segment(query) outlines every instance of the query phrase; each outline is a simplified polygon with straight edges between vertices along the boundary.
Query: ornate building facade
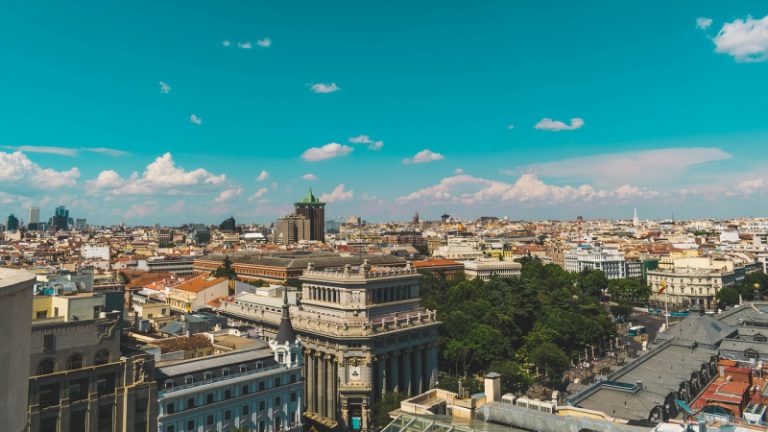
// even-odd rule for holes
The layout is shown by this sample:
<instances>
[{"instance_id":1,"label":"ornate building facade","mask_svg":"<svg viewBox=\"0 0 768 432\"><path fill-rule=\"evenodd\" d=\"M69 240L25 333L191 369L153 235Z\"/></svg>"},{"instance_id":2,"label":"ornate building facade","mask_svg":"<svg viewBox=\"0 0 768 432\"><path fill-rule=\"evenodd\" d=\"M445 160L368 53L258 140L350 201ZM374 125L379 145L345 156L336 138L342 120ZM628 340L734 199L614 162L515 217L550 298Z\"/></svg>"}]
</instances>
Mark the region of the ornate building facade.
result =
<instances>
[{"instance_id":1,"label":"ornate building facade","mask_svg":"<svg viewBox=\"0 0 768 432\"><path fill-rule=\"evenodd\" d=\"M437 376L437 313L420 307L419 286L420 274L409 264L404 268L373 268L367 261L357 267L349 265L332 270L317 270L310 263L301 278L302 290L289 295L291 321L304 349L305 413L308 419L329 428L334 428L342 424L345 429L368 430L371 426L371 408L381 395L391 391L413 396L433 387ZM274 336L281 318L280 299L257 293L242 294L220 304L218 311L236 321L255 323L262 328L266 336Z\"/></svg>"}]
</instances>

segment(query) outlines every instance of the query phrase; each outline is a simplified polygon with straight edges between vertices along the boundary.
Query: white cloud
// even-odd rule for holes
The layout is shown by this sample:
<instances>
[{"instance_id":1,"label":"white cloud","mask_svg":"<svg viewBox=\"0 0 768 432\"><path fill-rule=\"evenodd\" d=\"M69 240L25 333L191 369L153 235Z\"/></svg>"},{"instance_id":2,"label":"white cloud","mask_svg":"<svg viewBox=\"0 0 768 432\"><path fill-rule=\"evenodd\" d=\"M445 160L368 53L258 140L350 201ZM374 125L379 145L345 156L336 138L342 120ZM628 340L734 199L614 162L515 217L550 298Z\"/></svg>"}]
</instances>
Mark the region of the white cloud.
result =
<instances>
[{"instance_id":1,"label":"white cloud","mask_svg":"<svg viewBox=\"0 0 768 432\"><path fill-rule=\"evenodd\" d=\"M717 53L722 53L730 55L740 62L761 62L768 59L768 16L758 19L748 16L745 20L737 19L729 23L725 23L713 40L715 44Z\"/></svg>"},{"instance_id":2,"label":"white cloud","mask_svg":"<svg viewBox=\"0 0 768 432\"><path fill-rule=\"evenodd\" d=\"M311 89L313 92L323 94L332 93L340 90L340 89L335 82L330 84L322 83L318 83L311 85Z\"/></svg>"},{"instance_id":3,"label":"white cloud","mask_svg":"<svg viewBox=\"0 0 768 432\"><path fill-rule=\"evenodd\" d=\"M262 170L256 179L256 181L264 181L269 178L269 172L265 170Z\"/></svg>"},{"instance_id":4,"label":"white cloud","mask_svg":"<svg viewBox=\"0 0 768 432\"><path fill-rule=\"evenodd\" d=\"M98 192L102 190L108 190L117 195L142 195L190 193L196 191L203 191L222 186L226 180L226 174L216 175L204 169L200 168L191 171L187 171L182 167L176 165L171 153L165 153L147 166L142 176L135 172L127 179L122 178L118 173L112 170L103 171L93 180L87 182L90 192Z\"/></svg>"},{"instance_id":5,"label":"white cloud","mask_svg":"<svg viewBox=\"0 0 768 432\"><path fill-rule=\"evenodd\" d=\"M696 19L696 26L700 29L704 30L709 29L713 22L714 21L710 18L704 17L700 17Z\"/></svg>"},{"instance_id":6,"label":"white cloud","mask_svg":"<svg viewBox=\"0 0 768 432\"><path fill-rule=\"evenodd\" d=\"M258 46L266 48L270 47L272 44L272 43L271 39L267 38L263 38L265 39L258 40L257 43Z\"/></svg>"},{"instance_id":7,"label":"white cloud","mask_svg":"<svg viewBox=\"0 0 768 432\"><path fill-rule=\"evenodd\" d=\"M513 124L509 124L506 126L508 130L509 128L510 130L515 128L515 125Z\"/></svg>"},{"instance_id":8,"label":"white cloud","mask_svg":"<svg viewBox=\"0 0 768 432\"><path fill-rule=\"evenodd\" d=\"M161 93L166 94L170 93L171 89L171 87L166 83L162 81L159 81L160 91Z\"/></svg>"},{"instance_id":9,"label":"white cloud","mask_svg":"<svg viewBox=\"0 0 768 432\"><path fill-rule=\"evenodd\" d=\"M44 168L30 160L22 151L17 151L12 153L0 152L0 182L12 182L21 185L27 185L41 189L54 189L64 187L71 187L75 186L80 175L79 169L74 167L66 171L59 171L49 168Z\"/></svg>"},{"instance_id":10,"label":"white cloud","mask_svg":"<svg viewBox=\"0 0 768 432\"><path fill-rule=\"evenodd\" d=\"M405 164L415 164L424 163L442 160L444 159L444 156L438 153L432 151L428 149L426 149L419 152L412 158L408 158L401 160Z\"/></svg>"},{"instance_id":11,"label":"white cloud","mask_svg":"<svg viewBox=\"0 0 768 432\"><path fill-rule=\"evenodd\" d=\"M461 168L457 168L454 170L454 174L459 175L459 174L463 174L464 172L465 171Z\"/></svg>"},{"instance_id":12,"label":"white cloud","mask_svg":"<svg viewBox=\"0 0 768 432\"><path fill-rule=\"evenodd\" d=\"M577 186L559 186L547 184L542 181L533 173L522 174L514 183L508 183L465 175L457 175L443 179L436 185L419 190L398 199L399 202L419 201L425 204L435 204L446 203L468 205L508 202L556 205L573 202L612 200L627 201L635 199L646 199L658 196L659 192L647 189L625 185L613 190L598 190L589 185L584 184Z\"/></svg>"},{"instance_id":13,"label":"white cloud","mask_svg":"<svg viewBox=\"0 0 768 432\"><path fill-rule=\"evenodd\" d=\"M335 143L330 143L320 147L314 147L306 150L301 156L304 161L319 161L337 157L345 156L354 150L352 147Z\"/></svg>"},{"instance_id":14,"label":"white cloud","mask_svg":"<svg viewBox=\"0 0 768 432\"><path fill-rule=\"evenodd\" d=\"M355 144L366 144L370 150L378 151L384 146L384 142L380 140L375 140L371 139L368 135L360 135L353 137L349 138L349 142Z\"/></svg>"},{"instance_id":15,"label":"white cloud","mask_svg":"<svg viewBox=\"0 0 768 432\"><path fill-rule=\"evenodd\" d=\"M27 153L31 153L52 154L63 156L77 156L78 150L74 148L70 148L51 146L33 146L25 145L23 146L1 146L4 148L14 150L22 151Z\"/></svg>"},{"instance_id":16,"label":"white cloud","mask_svg":"<svg viewBox=\"0 0 768 432\"><path fill-rule=\"evenodd\" d=\"M135 204L131 206L127 209L123 215L127 219L140 219L153 214L158 207L156 202L150 202L143 204Z\"/></svg>"},{"instance_id":17,"label":"white cloud","mask_svg":"<svg viewBox=\"0 0 768 432\"><path fill-rule=\"evenodd\" d=\"M661 185L680 178L690 169L701 164L730 159L731 155L718 148L706 147L695 147L691 148L671 148L596 155L568 159L529 166L505 172L515 176L528 172L532 172L542 177L564 179L568 181L587 181L602 187L615 187L626 183L655 184Z\"/></svg>"},{"instance_id":18,"label":"white cloud","mask_svg":"<svg viewBox=\"0 0 768 432\"><path fill-rule=\"evenodd\" d=\"M238 42L238 48L243 49L250 49L252 48L252 44L248 41L244 42Z\"/></svg>"},{"instance_id":19,"label":"white cloud","mask_svg":"<svg viewBox=\"0 0 768 432\"><path fill-rule=\"evenodd\" d=\"M737 194L749 195L766 190L766 183L765 179L761 178L756 178L752 179L745 180L736 185L735 190Z\"/></svg>"},{"instance_id":20,"label":"white cloud","mask_svg":"<svg viewBox=\"0 0 768 432\"><path fill-rule=\"evenodd\" d=\"M191 114L190 119L190 121L194 124L198 126L201 126L203 122L202 119L195 114Z\"/></svg>"},{"instance_id":21,"label":"white cloud","mask_svg":"<svg viewBox=\"0 0 768 432\"><path fill-rule=\"evenodd\" d=\"M258 200L263 197L263 196L269 192L269 188L263 187L257 190L248 200L251 201Z\"/></svg>"},{"instance_id":22,"label":"white cloud","mask_svg":"<svg viewBox=\"0 0 768 432\"><path fill-rule=\"evenodd\" d=\"M320 201L328 203L338 202L343 201L348 201L353 199L354 193L352 190L346 191L344 184L339 184L332 192L323 194L319 197Z\"/></svg>"},{"instance_id":23,"label":"white cloud","mask_svg":"<svg viewBox=\"0 0 768 432\"><path fill-rule=\"evenodd\" d=\"M90 152L102 154L110 156L117 157L124 156L128 154L126 151L103 147L93 147L91 148L83 148L82 150Z\"/></svg>"},{"instance_id":24,"label":"white cloud","mask_svg":"<svg viewBox=\"0 0 768 432\"><path fill-rule=\"evenodd\" d=\"M301 177L302 179L310 181L316 181L318 177L311 173L307 173Z\"/></svg>"},{"instance_id":25,"label":"white cloud","mask_svg":"<svg viewBox=\"0 0 768 432\"><path fill-rule=\"evenodd\" d=\"M218 196L213 200L219 203L229 201L237 197L242 194L243 188L229 188L231 189L226 189L220 192Z\"/></svg>"},{"instance_id":26,"label":"white cloud","mask_svg":"<svg viewBox=\"0 0 768 432\"><path fill-rule=\"evenodd\" d=\"M542 118L534 127L539 130L555 131L570 130L575 130L581 128L584 124L583 119L579 118L573 118L570 120L570 124L567 124L562 121L556 120L549 118Z\"/></svg>"},{"instance_id":27,"label":"white cloud","mask_svg":"<svg viewBox=\"0 0 768 432\"><path fill-rule=\"evenodd\" d=\"M231 44L232 43L228 40L224 40L223 42L222 40L222 45L225 47L229 47Z\"/></svg>"}]
</instances>

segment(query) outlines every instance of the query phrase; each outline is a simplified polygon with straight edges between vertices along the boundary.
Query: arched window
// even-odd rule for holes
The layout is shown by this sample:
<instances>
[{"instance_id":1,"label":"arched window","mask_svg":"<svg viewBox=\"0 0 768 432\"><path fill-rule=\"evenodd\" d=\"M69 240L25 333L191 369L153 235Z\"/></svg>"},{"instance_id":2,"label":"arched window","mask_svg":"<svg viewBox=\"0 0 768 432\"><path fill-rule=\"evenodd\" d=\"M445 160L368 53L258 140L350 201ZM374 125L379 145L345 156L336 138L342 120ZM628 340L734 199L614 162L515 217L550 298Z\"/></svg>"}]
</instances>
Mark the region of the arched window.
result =
<instances>
[{"instance_id":1,"label":"arched window","mask_svg":"<svg viewBox=\"0 0 768 432\"><path fill-rule=\"evenodd\" d=\"M100 349L102 350L97 351L94 357L94 365L101 365L105 364L109 362L109 351L105 349Z\"/></svg>"},{"instance_id":2,"label":"arched window","mask_svg":"<svg viewBox=\"0 0 768 432\"><path fill-rule=\"evenodd\" d=\"M67 360L66 367L69 370L74 369L78 369L83 367L83 358L82 354L78 353L73 353L75 354L71 354Z\"/></svg>"},{"instance_id":3,"label":"arched window","mask_svg":"<svg viewBox=\"0 0 768 432\"><path fill-rule=\"evenodd\" d=\"M37 374L40 375L53 373L55 368L55 364L54 359L50 358L45 358L38 363L37 370Z\"/></svg>"}]
</instances>

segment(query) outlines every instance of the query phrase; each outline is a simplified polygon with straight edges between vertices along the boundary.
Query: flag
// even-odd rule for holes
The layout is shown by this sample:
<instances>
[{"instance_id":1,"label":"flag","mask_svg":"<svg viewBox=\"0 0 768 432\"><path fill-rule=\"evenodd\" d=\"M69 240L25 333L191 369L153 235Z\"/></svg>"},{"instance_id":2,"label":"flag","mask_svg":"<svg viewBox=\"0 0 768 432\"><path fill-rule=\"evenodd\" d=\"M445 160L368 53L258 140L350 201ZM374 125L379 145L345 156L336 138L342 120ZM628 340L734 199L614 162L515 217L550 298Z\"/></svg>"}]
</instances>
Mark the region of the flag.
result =
<instances>
[{"instance_id":1,"label":"flag","mask_svg":"<svg viewBox=\"0 0 768 432\"><path fill-rule=\"evenodd\" d=\"M665 290L667 286L666 280L662 280L661 283L660 288L658 292L658 294L662 294Z\"/></svg>"}]
</instances>

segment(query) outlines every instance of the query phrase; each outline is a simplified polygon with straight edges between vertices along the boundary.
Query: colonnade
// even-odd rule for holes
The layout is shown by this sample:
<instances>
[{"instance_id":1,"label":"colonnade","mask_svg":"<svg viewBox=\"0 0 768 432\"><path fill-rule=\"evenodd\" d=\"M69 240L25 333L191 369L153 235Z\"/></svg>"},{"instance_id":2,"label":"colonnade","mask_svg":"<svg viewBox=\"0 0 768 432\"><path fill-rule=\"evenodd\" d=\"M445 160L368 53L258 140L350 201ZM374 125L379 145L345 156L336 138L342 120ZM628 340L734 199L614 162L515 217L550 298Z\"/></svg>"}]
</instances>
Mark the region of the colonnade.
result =
<instances>
[{"instance_id":1,"label":"colonnade","mask_svg":"<svg viewBox=\"0 0 768 432\"><path fill-rule=\"evenodd\" d=\"M307 381L306 386L306 410L332 420L337 420L338 392L338 358L333 355L313 350L306 349L304 359L304 376Z\"/></svg>"},{"instance_id":2,"label":"colonnade","mask_svg":"<svg viewBox=\"0 0 768 432\"><path fill-rule=\"evenodd\" d=\"M400 350L377 355L374 360L373 369L374 378L373 389L377 397L388 392L397 392L408 395L416 395L434 387L437 377L437 347L433 344L419 345Z\"/></svg>"}]
</instances>

